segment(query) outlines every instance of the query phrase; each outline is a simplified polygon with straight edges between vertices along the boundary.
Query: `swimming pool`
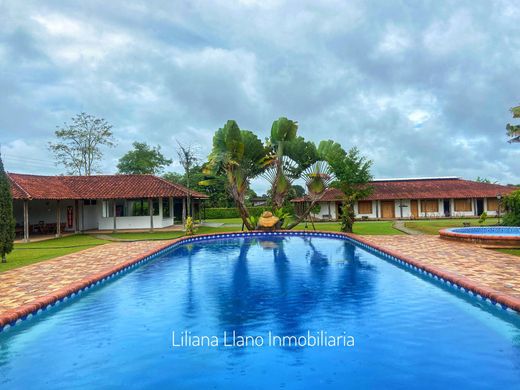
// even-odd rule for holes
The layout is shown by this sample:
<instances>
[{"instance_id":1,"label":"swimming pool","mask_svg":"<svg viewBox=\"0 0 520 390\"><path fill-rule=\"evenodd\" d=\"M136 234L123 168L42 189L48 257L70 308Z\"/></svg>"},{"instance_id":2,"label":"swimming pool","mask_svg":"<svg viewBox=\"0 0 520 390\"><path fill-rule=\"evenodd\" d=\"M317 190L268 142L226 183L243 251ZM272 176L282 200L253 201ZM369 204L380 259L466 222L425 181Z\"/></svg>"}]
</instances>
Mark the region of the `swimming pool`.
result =
<instances>
[{"instance_id":1,"label":"swimming pool","mask_svg":"<svg viewBox=\"0 0 520 390\"><path fill-rule=\"evenodd\" d=\"M0 334L0 385L12 388L116 387L235 388L260 388L345 387L513 388L520 383L520 317L469 298L342 239L299 236L257 236L249 238L220 238L182 244L127 274L55 309ZM309 334L319 337L321 331L330 336L353 336L355 346L269 346L269 336L305 336ZM217 336L219 346L172 346L182 342L182 332L191 332L189 337ZM237 336L259 336L265 340L262 346L224 345L224 331L230 345L233 330Z\"/></svg>"},{"instance_id":2,"label":"swimming pool","mask_svg":"<svg viewBox=\"0 0 520 390\"><path fill-rule=\"evenodd\" d=\"M473 242L484 245L508 247L520 247L520 227L500 226L483 226L481 227L465 227L444 229L439 232L442 238Z\"/></svg>"}]
</instances>

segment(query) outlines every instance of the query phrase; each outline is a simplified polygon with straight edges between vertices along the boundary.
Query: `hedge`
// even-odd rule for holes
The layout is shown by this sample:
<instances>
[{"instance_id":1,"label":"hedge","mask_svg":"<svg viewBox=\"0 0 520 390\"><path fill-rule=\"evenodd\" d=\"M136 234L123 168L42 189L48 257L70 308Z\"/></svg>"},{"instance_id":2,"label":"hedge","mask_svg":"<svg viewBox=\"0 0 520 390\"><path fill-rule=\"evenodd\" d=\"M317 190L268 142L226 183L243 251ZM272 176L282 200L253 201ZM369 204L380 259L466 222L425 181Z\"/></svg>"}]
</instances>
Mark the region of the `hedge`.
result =
<instances>
[{"instance_id":1,"label":"hedge","mask_svg":"<svg viewBox=\"0 0 520 390\"><path fill-rule=\"evenodd\" d=\"M204 217L205 215L205 219L213 219L236 218L240 218L239 210L235 207L230 208L207 208L201 212ZM260 216L261 213L268 209L265 207L248 207L249 212L251 216Z\"/></svg>"}]
</instances>

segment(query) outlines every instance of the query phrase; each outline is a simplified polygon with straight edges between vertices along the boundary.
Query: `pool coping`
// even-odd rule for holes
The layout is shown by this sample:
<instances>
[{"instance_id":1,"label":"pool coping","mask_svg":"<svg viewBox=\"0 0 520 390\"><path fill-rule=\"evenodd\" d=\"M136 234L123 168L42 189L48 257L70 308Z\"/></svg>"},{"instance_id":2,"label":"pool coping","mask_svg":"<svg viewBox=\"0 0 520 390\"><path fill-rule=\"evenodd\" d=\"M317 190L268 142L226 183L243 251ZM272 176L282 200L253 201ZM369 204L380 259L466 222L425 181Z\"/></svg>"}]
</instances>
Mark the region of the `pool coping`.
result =
<instances>
[{"instance_id":1,"label":"pool coping","mask_svg":"<svg viewBox=\"0 0 520 390\"><path fill-rule=\"evenodd\" d=\"M163 245L108 269L73 283L50 294L40 297L29 303L3 313L0 317L0 332L19 323L72 298L76 297L82 293L140 265L153 259L176 246L183 243L195 242L217 238L272 236L307 236L337 238L347 239L364 248L381 255L385 258L406 266L417 272L421 273L478 299L482 300L506 310L520 314L520 299L511 296L488 287L482 286L470 279L430 265L424 264L412 258L370 242L361 236L350 233L323 231L290 231L280 230L276 231L222 232L180 237L176 239L166 241Z\"/></svg>"}]
</instances>

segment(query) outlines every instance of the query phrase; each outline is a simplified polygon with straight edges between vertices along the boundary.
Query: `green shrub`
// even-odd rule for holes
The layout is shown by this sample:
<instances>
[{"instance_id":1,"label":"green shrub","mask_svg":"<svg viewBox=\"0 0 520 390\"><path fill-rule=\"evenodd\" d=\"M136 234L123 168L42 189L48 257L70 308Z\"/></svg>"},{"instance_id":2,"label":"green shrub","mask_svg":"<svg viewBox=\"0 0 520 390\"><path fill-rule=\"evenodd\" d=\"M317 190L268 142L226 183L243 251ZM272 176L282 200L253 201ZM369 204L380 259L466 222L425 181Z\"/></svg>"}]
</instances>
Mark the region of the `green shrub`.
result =
<instances>
[{"instance_id":1,"label":"green shrub","mask_svg":"<svg viewBox=\"0 0 520 390\"><path fill-rule=\"evenodd\" d=\"M240 215L238 209L234 207L230 208L207 208L203 212L203 216L205 212L205 219L219 219L236 218L240 218ZM260 216L262 212L267 209L264 207L249 207L248 209L251 216L255 216L256 217Z\"/></svg>"},{"instance_id":2,"label":"green shrub","mask_svg":"<svg viewBox=\"0 0 520 390\"><path fill-rule=\"evenodd\" d=\"M504 204L506 211L506 213L503 218L503 225L510 226L520 226L520 190L518 190L513 192L504 198Z\"/></svg>"},{"instance_id":3,"label":"green shrub","mask_svg":"<svg viewBox=\"0 0 520 390\"><path fill-rule=\"evenodd\" d=\"M488 216L487 214L488 213L484 211L480 216L479 220L478 221L479 224L483 224L486 220Z\"/></svg>"},{"instance_id":4,"label":"green shrub","mask_svg":"<svg viewBox=\"0 0 520 390\"><path fill-rule=\"evenodd\" d=\"M194 223L192 218L193 217L189 216L186 218L185 231L185 235L190 236L194 235L195 231L194 227Z\"/></svg>"}]
</instances>

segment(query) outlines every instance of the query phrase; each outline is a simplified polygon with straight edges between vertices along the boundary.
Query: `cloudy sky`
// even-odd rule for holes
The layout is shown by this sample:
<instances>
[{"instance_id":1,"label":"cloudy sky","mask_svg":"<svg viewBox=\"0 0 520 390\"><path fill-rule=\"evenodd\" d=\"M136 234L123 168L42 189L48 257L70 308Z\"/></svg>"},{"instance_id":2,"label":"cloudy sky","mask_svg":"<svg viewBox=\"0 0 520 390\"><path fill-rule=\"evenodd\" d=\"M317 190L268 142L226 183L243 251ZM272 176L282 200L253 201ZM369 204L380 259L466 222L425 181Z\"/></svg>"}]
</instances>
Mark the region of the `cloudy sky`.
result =
<instances>
[{"instance_id":1,"label":"cloudy sky","mask_svg":"<svg viewBox=\"0 0 520 390\"><path fill-rule=\"evenodd\" d=\"M333 139L347 148L357 146L373 161L375 178L453 175L473 179L479 176L506 183L520 183L520 145L506 143L505 124L512 121L508 108L520 103L520 3L516 1L301 1L287 2L267 0L217 1L157 1L153 2L103 1L0 1L0 143L6 167L9 171L48 174L60 173L46 147L56 127L82 111L104 118L113 125L118 147L108 152L101 164L103 173L114 173L117 160L136 140L160 145L167 156L175 157L176 140L196 146L202 158L210 150L212 134L229 119L236 119L241 128L254 130L264 139L273 120L283 115L298 121L300 134L312 140ZM254 187L261 193L266 187L257 181ZM178 163L168 168L179 171Z\"/></svg>"}]
</instances>

